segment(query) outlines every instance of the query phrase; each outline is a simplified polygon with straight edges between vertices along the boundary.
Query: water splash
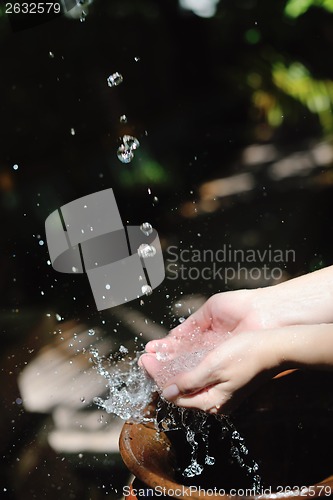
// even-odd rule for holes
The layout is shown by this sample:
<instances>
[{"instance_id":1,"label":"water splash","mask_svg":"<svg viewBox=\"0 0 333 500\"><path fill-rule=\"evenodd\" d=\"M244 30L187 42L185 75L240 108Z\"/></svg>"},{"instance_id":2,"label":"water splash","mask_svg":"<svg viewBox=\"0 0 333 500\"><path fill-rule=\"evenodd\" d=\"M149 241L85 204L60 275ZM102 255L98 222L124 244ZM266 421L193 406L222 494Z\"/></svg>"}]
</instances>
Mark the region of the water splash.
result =
<instances>
[{"instance_id":1,"label":"water splash","mask_svg":"<svg viewBox=\"0 0 333 500\"><path fill-rule=\"evenodd\" d=\"M215 464L215 457L210 455L209 449L210 426L208 423L208 418L214 418L220 423L220 439L229 439L230 443L230 459L236 462L240 467L244 469L246 474L251 478L253 491L259 493L262 489L261 479L258 473L259 467L258 463L249 455L249 451L245 445L244 439L236 429L230 418L224 415L209 415L201 410L187 409L178 407L172 403L161 398L157 403L156 413L157 417L157 425L159 430L164 432L180 430L185 434L186 440L190 447L190 464L183 470L182 475L186 478L190 478L201 475L204 470L205 465L211 466ZM205 452L203 463L200 463L199 454L200 443L203 445Z\"/></svg>"},{"instance_id":2,"label":"water splash","mask_svg":"<svg viewBox=\"0 0 333 500\"><path fill-rule=\"evenodd\" d=\"M100 397L95 397L93 401L108 413L112 413L125 420L129 420L135 422L142 422L147 420L151 420L146 414L147 405L152 401L153 395L157 389L156 384L138 364L139 353L133 358L121 358L116 354L104 360L99 355L95 348L93 354L93 361L98 373L106 379L109 393L107 399L103 399ZM126 354L127 348L121 346L118 353ZM104 364L108 365L107 369Z\"/></svg>"},{"instance_id":3,"label":"water splash","mask_svg":"<svg viewBox=\"0 0 333 500\"><path fill-rule=\"evenodd\" d=\"M161 391L157 387L164 387L169 379L179 372L193 368L216 344L221 342L221 335L214 332L202 332L196 329L187 336L182 335L181 339L175 339L177 351L181 350L180 354L174 359L170 359L167 345L162 344L156 356L161 363L161 371L155 378L157 383L137 364L141 353L136 353L135 357L123 357L128 354L127 348L121 346L118 352L106 359L101 358L96 348L91 348L92 361L99 374L106 379L109 393L106 399L99 397L94 398L94 402L108 413L112 413L125 420L136 422L154 421L157 431L168 432L178 430L183 432L190 447L190 456L189 463L182 472L183 477L190 478L201 475L206 466L213 466L215 462L215 457L211 455L209 448L210 438L210 418L218 422L220 431L220 440L227 440L230 444L230 461L236 463L252 481L253 492L259 493L262 488L261 479L258 473L259 465L250 455L243 438L228 416L222 415L210 415L200 410L181 408L161 397L157 400L155 416L147 415L147 407L152 402L154 394ZM204 456L202 459L202 449L204 449Z\"/></svg>"}]
</instances>

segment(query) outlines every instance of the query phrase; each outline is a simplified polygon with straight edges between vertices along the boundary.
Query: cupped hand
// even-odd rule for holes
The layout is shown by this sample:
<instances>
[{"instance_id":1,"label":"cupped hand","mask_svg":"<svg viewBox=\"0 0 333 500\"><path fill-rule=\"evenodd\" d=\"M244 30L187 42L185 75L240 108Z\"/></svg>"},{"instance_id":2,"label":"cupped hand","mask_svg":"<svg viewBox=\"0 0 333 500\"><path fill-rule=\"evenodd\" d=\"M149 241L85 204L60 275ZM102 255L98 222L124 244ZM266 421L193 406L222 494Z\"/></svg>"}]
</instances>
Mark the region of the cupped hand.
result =
<instances>
[{"instance_id":1,"label":"cupped hand","mask_svg":"<svg viewBox=\"0 0 333 500\"><path fill-rule=\"evenodd\" d=\"M186 356L184 363L180 362L178 366L179 372L174 375L172 368L170 377L165 376L168 371L168 367L172 365L172 360L168 359L162 361L157 359L156 354L152 353L143 355L141 359L142 364L150 375L163 390L162 395L180 406L188 408L196 408L211 413L229 413L237 407L244 397L251 393L263 379L273 377L279 370L280 362L274 346L276 335L275 330L243 332L223 340L211 350L204 355L197 365L192 368L186 369Z\"/></svg>"},{"instance_id":2,"label":"cupped hand","mask_svg":"<svg viewBox=\"0 0 333 500\"><path fill-rule=\"evenodd\" d=\"M167 352L170 357L173 353L177 355L179 347L179 340L186 341L190 341L192 335L194 331L207 332L212 331L220 334L223 336L229 333L233 334L241 331L259 329L264 327L264 320L258 308L260 290L238 290L240 291L225 292L216 294L211 297L194 313L190 316L181 324L174 328L165 338L148 342L145 348L147 353Z\"/></svg>"}]
</instances>

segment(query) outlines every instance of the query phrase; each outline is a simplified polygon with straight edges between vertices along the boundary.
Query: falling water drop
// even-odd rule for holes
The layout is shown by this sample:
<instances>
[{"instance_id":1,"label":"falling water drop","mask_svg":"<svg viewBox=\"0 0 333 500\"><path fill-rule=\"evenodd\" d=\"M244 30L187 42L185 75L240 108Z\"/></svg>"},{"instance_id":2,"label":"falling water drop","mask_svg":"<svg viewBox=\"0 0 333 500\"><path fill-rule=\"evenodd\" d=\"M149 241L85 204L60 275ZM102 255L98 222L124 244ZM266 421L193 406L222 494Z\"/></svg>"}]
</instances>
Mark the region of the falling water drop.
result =
<instances>
[{"instance_id":1,"label":"falling water drop","mask_svg":"<svg viewBox=\"0 0 333 500\"><path fill-rule=\"evenodd\" d=\"M152 294L152 290L151 286L147 285L143 285L141 288L142 293L146 295L147 295L147 296Z\"/></svg>"},{"instance_id":2,"label":"falling water drop","mask_svg":"<svg viewBox=\"0 0 333 500\"><path fill-rule=\"evenodd\" d=\"M124 135L123 138L123 142L126 147L132 150L137 150L135 149L139 148L140 144L137 138L134 137L129 135Z\"/></svg>"},{"instance_id":3,"label":"falling water drop","mask_svg":"<svg viewBox=\"0 0 333 500\"><path fill-rule=\"evenodd\" d=\"M144 222L140 227L141 231L147 236L148 236L152 233L153 229L150 223L146 222Z\"/></svg>"},{"instance_id":4,"label":"falling water drop","mask_svg":"<svg viewBox=\"0 0 333 500\"><path fill-rule=\"evenodd\" d=\"M121 115L119 119L120 123L127 123L127 117L124 113L124 115Z\"/></svg>"},{"instance_id":5,"label":"falling water drop","mask_svg":"<svg viewBox=\"0 0 333 500\"><path fill-rule=\"evenodd\" d=\"M108 87L114 87L120 85L123 81L123 77L120 73L116 72L112 74L107 78Z\"/></svg>"},{"instance_id":6,"label":"falling water drop","mask_svg":"<svg viewBox=\"0 0 333 500\"><path fill-rule=\"evenodd\" d=\"M134 157L134 155L131 149L126 147L123 143L118 149L117 152L117 156L119 160L123 163L130 163Z\"/></svg>"},{"instance_id":7,"label":"falling water drop","mask_svg":"<svg viewBox=\"0 0 333 500\"><path fill-rule=\"evenodd\" d=\"M139 248L138 249L138 253L140 257L145 258L152 257L156 255L156 250L154 246L146 244L141 244Z\"/></svg>"}]
</instances>

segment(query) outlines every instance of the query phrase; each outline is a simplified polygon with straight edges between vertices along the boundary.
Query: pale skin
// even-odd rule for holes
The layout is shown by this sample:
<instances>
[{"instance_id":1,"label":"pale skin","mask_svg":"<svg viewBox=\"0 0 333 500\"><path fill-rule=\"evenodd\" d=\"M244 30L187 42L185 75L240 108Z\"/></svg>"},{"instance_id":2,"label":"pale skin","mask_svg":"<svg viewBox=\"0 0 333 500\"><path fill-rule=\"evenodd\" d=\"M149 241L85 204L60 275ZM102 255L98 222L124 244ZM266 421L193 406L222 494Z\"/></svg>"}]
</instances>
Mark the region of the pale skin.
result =
<instances>
[{"instance_id":1,"label":"pale skin","mask_svg":"<svg viewBox=\"0 0 333 500\"><path fill-rule=\"evenodd\" d=\"M210 413L229 413L238 406L242 399L255 389L259 384L286 369L293 368L323 369L328 370L333 369L333 266L271 287L254 290L244 290L215 294L195 313L163 339L149 342L146 347L146 353L141 357L140 362L152 377L156 378L161 367L155 353L163 346L164 352L168 352L170 359L177 356L178 339L187 338L196 327L203 332L211 330L221 333L221 342L205 356L197 366L189 371L180 373L167 381L165 387L161 387L163 396L181 406L201 409ZM226 340L225 332L231 332Z\"/></svg>"}]
</instances>

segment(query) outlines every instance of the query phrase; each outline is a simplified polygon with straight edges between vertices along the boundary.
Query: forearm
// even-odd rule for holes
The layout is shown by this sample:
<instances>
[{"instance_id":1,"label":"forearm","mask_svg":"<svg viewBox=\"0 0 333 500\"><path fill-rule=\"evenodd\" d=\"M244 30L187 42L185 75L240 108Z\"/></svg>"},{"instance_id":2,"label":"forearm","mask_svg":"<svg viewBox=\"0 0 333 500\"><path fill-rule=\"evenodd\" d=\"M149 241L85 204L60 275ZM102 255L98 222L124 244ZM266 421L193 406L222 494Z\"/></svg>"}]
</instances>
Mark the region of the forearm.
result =
<instances>
[{"instance_id":1,"label":"forearm","mask_svg":"<svg viewBox=\"0 0 333 500\"><path fill-rule=\"evenodd\" d=\"M309 368L333 370L333 324L320 324L316 325L301 325L288 327L279 330L275 330L275 347L278 354L278 362L282 368Z\"/></svg>"},{"instance_id":2,"label":"forearm","mask_svg":"<svg viewBox=\"0 0 333 500\"><path fill-rule=\"evenodd\" d=\"M277 285L257 290L257 298L255 306L262 317L263 326L268 328L276 325L283 326L300 324L333 323L333 266L331 266L290 280Z\"/></svg>"}]
</instances>

